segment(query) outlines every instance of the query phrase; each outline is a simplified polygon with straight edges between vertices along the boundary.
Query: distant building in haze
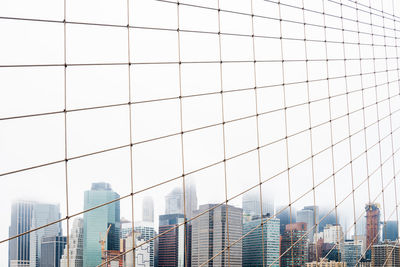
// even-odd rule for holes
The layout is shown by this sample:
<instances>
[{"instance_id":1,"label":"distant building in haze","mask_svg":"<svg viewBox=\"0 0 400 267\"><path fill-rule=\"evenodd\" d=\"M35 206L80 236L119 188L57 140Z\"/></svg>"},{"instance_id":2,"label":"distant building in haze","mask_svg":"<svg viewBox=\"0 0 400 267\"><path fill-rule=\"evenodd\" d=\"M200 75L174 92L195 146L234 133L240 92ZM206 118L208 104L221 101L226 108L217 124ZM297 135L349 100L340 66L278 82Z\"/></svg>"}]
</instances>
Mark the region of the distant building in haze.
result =
<instances>
[{"instance_id":1,"label":"distant building in haze","mask_svg":"<svg viewBox=\"0 0 400 267\"><path fill-rule=\"evenodd\" d=\"M366 216L366 248L369 249L373 246L371 245L377 244L380 240L379 234L380 230L380 209L378 204L370 203L365 206Z\"/></svg>"},{"instance_id":2,"label":"distant building in haze","mask_svg":"<svg viewBox=\"0 0 400 267\"><path fill-rule=\"evenodd\" d=\"M243 213L246 217L246 215L250 216L260 216L261 214L261 207L260 194L259 190L254 190L248 192L243 195L242 202ZM274 208L273 201L267 199L267 196L262 196L262 215L266 216L268 213L271 217L274 213Z\"/></svg>"},{"instance_id":3,"label":"distant building in haze","mask_svg":"<svg viewBox=\"0 0 400 267\"><path fill-rule=\"evenodd\" d=\"M276 213L277 213L276 217L280 219L280 235L283 235L285 231L286 227L286 225L291 224L296 222L296 212L294 208L295 207L280 206L279 208L278 206Z\"/></svg>"},{"instance_id":4,"label":"distant building in haze","mask_svg":"<svg viewBox=\"0 0 400 267\"><path fill-rule=\"evenodd\" d=\"M267 221L261 226L262 221L259 216L257 217L253 217L252 220L243 224L243 235L249 234L243 238L242 245L243 243L242 254L242 266L275 266L279 267L280 245L280 222L278 218L270 218L264 215L263 221Z\"/></svg>"},{"instance_id":5,"label":"distant building in haze","mask_svg":"<svg viewBox=\"0 0 400 267\"><path fill-rule=\"evenodd\" d=\"M306 229L308 233L307 236L307 237L310 242L313 241L314 233L314 231L310 229L313 227L315 219L314 216L314 211L312 210L307 209L303 209L298 211L297 212L297 217L296 215L297 221L297 222L301 222L306 223L307 229Z\"/></svg>"},{"instance_id":6,"label":"distant building in haze","mask_svg":"<svg viewBox=\"0 0 400 267\"><path fill-rule=\"evenodd\" d=\"M30 234L30 267L37 267L41 266L41 244L43 239L47 237L60 237L62 234L61 223L57 223L35 231ZM33 208L32 223L31 227L36 228L50 223L59 220L61 215L59 205L42 203L34 203Z\"/></svg>"},{"instance_id":7,"label":"distant building in haze","mask_svg":"<svg viewBox=\"0 0 400 267\"><path fill-rule=\"evenodd\" d=\"M329 211L326 209L321 209L319 212L319 219L318 230L319 232L323 232L324 229L327 224L334 225L339 224L339 217L336 221L336 213L333 211Z\"/></svg>"},{"instance_id":8,"label":"distant building in haze","mask_svg":"<svg viewBox=\"0 0 400 267\"><path fill-rule=\"evenodd\" d=\"M396 241L398 238L398 226L397 221L387 221L383 226L383 230L382 239L385 240Z\"/></svg>"},{"instance_id":9,"label":"distant building in haze","mask_svg":"<svg viewBox=\"0 0 400 267\"><path fill-rule=\"evenodd\" d=\"M154 222L154 202L152 197L150 196L146 196L143 198L142 213L142 221L149 222Z\"/></svg>"},{"instance_id":10,"label":"distant building in haze","mask_svg":"<svg viewBox=\"0 0 400 267\"><path fill-rule=\"evenodd\" d=\"M25 201L19 201L13 203L11 207L11 220L9 230L9 238L23 233L30 230L32 221L33 209L33 202ZM30 234L25 234L9 241L9 245L8 250L9 267L28 267L30 264Z\"/></svg>"},{"instance_id":11,"label":"distant building in haze","mask_svg":"<svg viewBox=\"0 0 400 267\"><path fill-rule=\"evenodd\" d=\"M197 208L197 201L196 188L194 183L187 181L185 193L185 204L184 199L183 191L181 187L177 187L173 189L170 193L166 195L165 200L166 204L165 209L165 214L185 214L186 211L186 218L190 219L193 217L193 213ZM186 203L186 210L183 208Z\"/></svg>"},{"instance_id":12,"label":"distant building in haze","mask_svg":"<svg viewBox=\"0 0 400 267\"><path fill-rule=\"evenodd\" d=\"M100 241L100 234L104 236L110 224L111 226L110 230L106 239L105 250L111 253L118 252L119 254L120 230L120 204L118 200L109 204L84 213L84 227L83 234L84 232L83 245L83 267L90 267L100 265L102 261ZM86 210L119 198L119 195L111 189L111 184L101 182L99 183L93 183L90 190L84 192L84 210Z\"/></svg>"},{"instance_id":13,"label":"distant building in haze","mask_svg":"<svg viewBox=\"0 0 400 267\"><path fill-rule=\"evenodd\" d=\"M208 210L209 211L201 215L192 222L192 251L191 260L192 266L198 266L204 263L219 252L225 249L228 245L228 227L227 223L229 222L229 240L233 242L239 239L242 235L242 230L243 210L240 208L234 207L230 205L204 204L206 205L200 205L199 209L193 214L198 215ZM230 263L228 263L228 251L222 253L207 264L206 266L242 266L242 242L240 241L230 248Z\"/></svg>"},{"instance_id":14,"label":"distant building in haze","mask_svg":"<svg viewBox=\"0 0 400 267\"><path fill-rule=\"evenodd\" d=\"M282 235L281 246L281 267L303 267L307 261L308 257L307 253L308 251L308 243L306 234L307 232L307 224L303 222L299 222L287 225L283 237ZM294 242L297 244L293 246Z\"/></svg>"},{"instance_id":15,"label":"distant building in haze","mask_svg":"<svg viewBox=\"0 0 400 267\"><path fill-rule=\"evenodd\" d=\"M67 245L65 248L60 261L60 267L82 267L83 265L83 218L76 218L73 222L71 232L69 236L69 266L68 265L68 256Z\"/></svg>"},{"instance_id":16,"label":"distant building in haze","mask_svg":"<svg viewBox=\"0 0 400 267\"><path fill-rule=\"evenodd\" d=\"M60 267L60 260L67 242L67 237L65 236L53 236L49 237L44 237L41 241L41 254L40 267ZM72 266L74 265L69 265Z\"/></svg>"}]
</instances>

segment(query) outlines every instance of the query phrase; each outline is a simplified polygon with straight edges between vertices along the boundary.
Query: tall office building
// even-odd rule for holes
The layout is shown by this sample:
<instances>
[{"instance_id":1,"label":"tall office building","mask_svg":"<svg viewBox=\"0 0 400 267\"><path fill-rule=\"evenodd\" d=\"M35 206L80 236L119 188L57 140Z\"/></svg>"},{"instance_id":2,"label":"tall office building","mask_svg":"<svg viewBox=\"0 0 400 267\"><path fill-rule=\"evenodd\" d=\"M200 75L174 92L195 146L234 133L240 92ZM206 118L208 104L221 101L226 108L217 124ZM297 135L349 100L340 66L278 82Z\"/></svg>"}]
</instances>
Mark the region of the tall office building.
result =
<instances>
[{"instance_id":1,"label":"tall office building","mask_svg":"<svg viewBox=\"0 0 400 267\"><path fill-rule=\"evenodd\" d=\"M388 221L384 224L383 229L382 238L383 240L387 240L396 241L398 238L398 226L397 221Z\"/></svg>"},{"instance_id":2,"label":"tall office building","mask_svg":"<svg viewBox=\"0 0 400 267\"><path fill-rule=\"evenodd\" d=\"M360 240L354 241L356 240L345 240L342 251L342 261L347 263L347 267L355 267L362 253L363 253L362 248L362 241Z\"/></svg>"},{"instance_id":3,"label":"tall office building","mask_svg":"<svg viewBox=\"0 0 400 267\"><path fill-rule=\"evenodd\" d=\"M52 236L50 237L44 237L41 241L41 252L40 267L60 267L60 260L65 247L66 247L67 237L65 236Z\"/></svg>"},{"instance_id":4,"label":"tall office building","mask_svg":"<svg viewBox=\"0 0 400 267\"><path fill-rule=\"evenodd\" d=\"M366 214L366 248L369 249L373 246L371 245L377 244L380 240L379 236L380 228L380 211L379 206L378 204L370 203L371 204L366 204L365 208Z\"/></svg>"},{"instance_id":5,"label":"tall office building","mask_svg":"<svg viewBox=\"0 0 400 267\"><path fill-rule=\"evenodd\" d=\"M280 220L276 218L270 218L266 216L261 221L260 217L253 217L252 220L243 224L243 235L249 234L243 239L242 258L243 263L242 266L273 266L279 267L280 245ZM260 225L262 221L267 221L261 227Z\"/></svg>"},{"instance_id":6,"label":"tall office building","mask_svg":"<svg viewBox=\"0 0 400 267\"><path fill-rule=\"evenodd\" d=\"M217 204L206 204L200 206L198 210L194 212L195 216L209 210L209 211L198 217L192 222L192 251L191 260L192 266L198 266L224 249L228 246L228 231L227 224L229 221L229 240L232 242L238 240L242 235L243 210L229 205L221 205L216 208ZM230 248L230 266L242 266L242 242L240 241ZM228 265L228 259L227 255L228 251L222 253L204 266L224 266Z\"/></svg>"},{"instance_id":7,"label":"tall office building","mask_svg":"<svg viewBox=\"0 0 400 267\"><path fill-rule=\"evenodd\" d=\"M69 266L68 265L68 256L67 245L65 248L60 261L60 267L81 267L83 266L83 218L76 218L73 222L72 228L69 237Z\"/></svg>"},{"instance_id":8,"label":"tall office building","mask_svg":"<svg viewBox=\"0 0 400 267\"><path fill-rule=\"evenodd\" d=\"M303 222L299 222L287 225L281 241L281 267L303 267L307 261L308 257L307 253L308 251L308 242L306 237L303 238L307 231L307 224Z\"/></svg>"},{"instance_id":9,"label":"tall office building","mask_svg":"<svg viewBox=\"0 0 400 267\"><path fill-rule=\"evenodd\" d=\"M308 233L308 240L312 242L313 240L314 235L314 231L313 230L309 230L314 226L315 217L314 219L314 211L312 210L307 209L304 209L297 211L297 222L301 222L306 223L306 230Z\"/></svg>"},{"instance_id":10,"label":"tall office building","mask_svg":"<svg viewBox=\"0 0 400 267\"><path fill-rule=\"evenodd\" d=\"M158 239L158 266L183 267L188 266L185 262L186 258L191 258L187 254L185 259L185 230L184 226L176 227L180 224L184 222L184 214L166 214L159 216L159 234L162 234ZM186 244L189 244L188 235L186 235ZM161 233L167 232L164 234Z\"/></svg>"},{"instance_id":11,"label":"tall office building","mask_svg":"<svg viewBox=\"0 0 400 267\"><path fill-rule=\"evenodd\" d=\"M186 183L185 198L185 204L184 202L183 191L181 187L177 187L172 190L165 198L166 205L165 208L165 214L184 214L186 211L186 218L193 218L193 213L197 208L197 201L196 188L194 182L188 183ZM184 206L186 203L186 209L184 212Z\"/></svg>"},{"instance_id":12,"label":"tall office building","mask_svg":"<svg viewBox=\"0 0 400 267\"><path fill-rule=\"evenodd\" d=\"M165 196L165 204L166 202L165 209L165 214L184 214L184 209L183 204L184 206L183 196L183 192L182 188L178 187L175 187L170 193Z\"/></svg>"},{"instance_id":13,"label":"tall office building","mask_svg":"<svg viewBox=\"0 0 400 267\"><path fill-rule=\"evenodd\" d=\"M148 222L154 222L154 202L152 197L151 196L147 196L143 198L142 215L142 220Z\"/></svg>"},{"instance_id":14,"label":"tall office building","mask_svg":"<svg viewBox=\"0 0 400 267\"><path fill-rule=\"evenodd\" d=\"M32 216L33 210L33 203L26 201L19 201L13 203L11 207L11 220L9 230L9 238L23 233L31 229ZM30 234L26 234L13 239L9 241L9 260L8 267L28 267L30 263Z\"/></svg>"},{"instance_id":15,"label":"tall office building","mask_svg":"<svg viewBox=\"0 0 400 267\"><path fill-rule=\"evenodd\" d=\"M61 223L57 223L30 233L30 267L38 267L42 265L40 263L41 259L41 243L43 238L61 236L62 234ZM50 223L59 220L61 215L59 205L42 203L34 203L33 207L32 224L31 228L36 228Z\"/></svg>"},{"instance_id":16,"label":"tall office building","mask_svg":"<svg viewBox=\"0 0 400 267\"><path fill-rule=\"evenodd\" d=\"M319 225L319 207L317 206L304 206L303 210L309 210L313 212L313 216L312 225L307 226L310 227L307 229L312 229L310 228L314 227L312 231L310 231L314 234L312 236L317 233L318 233Z\"/></svg>"},{"instance_id":17,"label":"tall office building","mask_svg":"<svg viewBox=\"0 0 400 267\"><path fill-rule=\"evenodd\" d=\"M193 179L185 179L185 189L186 187L185 193L185 197L186 211L185 209L186 214L186 218L189 219L193 217L193 214L196 209L197 211L197 204L198 206L197 200L197 196L196 185Z\"/></svg>"},{"instance_id":18,"label":"tall office building","mask_svg":"<svg viewBox=\"0 0 400 267\"><path fill-rule=\"evenodd\" d=\"M278 213L278 212L280 213L275 216L280 219L280 235L283 235L285 231L286 227L286 225L291 224L296 222L296 210L292 207L283 206L279 206L277 209L276 213Z\"/></svg>"},{"instance_id":19,"label":"tall office building","mask_svg":"<svg viewBox=\"0 0 400 267\"><path fill-rule=\"evenodd\" d=\"M243 195L242 201L243 213L244 215L253 216L260 216L261 210L260 192L258 190L254 190L248 192ZM268 213L271 217L274 213L274 204L273 200L269 199L268 200L266 195L262 195L262 215L268 215Z\"/></svg>"},{"instance_id":20,"label":"tall office building","mask_svg":"<svg viewBox=\"0 0 400 267\"><path fill-rule=\"evenodd\" d=\"M140 238L144 240L144 241L148 241L156 236L156 232L154 228L154 223L149 221L144 221L140 222L135 222L134 228L136 233L140 233ZM152 240L148 243L149 257L149 264L151 267L155 266L154 260L155 254L155 244L154 240Z\"/></svg>"},{"instance_id":21,"label":"tall office building","mask_svg":"<svg viewBox=\"0 0 400 267\"><path fill-rule=\"evenodd\" d=\"M119 201L117 201L84 213L84 227L83 231L84 235L83 242L83 267L90 267L100 265L102 260L100 240L100 235L104 236L109 226L112 225L106 239L105 248L106 251L115 252L115 251L119 252L120 222L120 205ZM98 183L93 183L90 190L84 192L84 210L86 210L113 200L119 198L119 195L111 189L111 185L107 183L102 182Z\"/></svg>"}]
</instances>

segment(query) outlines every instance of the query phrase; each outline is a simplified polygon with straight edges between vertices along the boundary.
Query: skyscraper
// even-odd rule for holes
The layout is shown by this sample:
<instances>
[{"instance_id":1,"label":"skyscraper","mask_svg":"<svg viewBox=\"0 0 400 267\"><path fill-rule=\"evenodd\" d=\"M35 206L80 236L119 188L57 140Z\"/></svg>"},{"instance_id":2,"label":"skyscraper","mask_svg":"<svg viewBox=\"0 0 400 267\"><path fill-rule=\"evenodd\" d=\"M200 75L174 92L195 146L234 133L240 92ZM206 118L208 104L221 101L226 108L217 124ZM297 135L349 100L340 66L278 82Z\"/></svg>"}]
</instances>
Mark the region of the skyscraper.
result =
<instances>
[{"instance_id":1,"label":"skyscraper","mask_svg":"<svg viewBox=\"0 0 400 267\"><path fill-rule=\"evenodd\" d=\"M57 223L30 233L30 267L38 267L42 265L40 263L41 259L41 243L43 238L61 236L62 234L61 223ZM36 228L50 223L56 221L60 219L60 210L59 205L42 203L34 203L33 207L32 224L31 228Z\"/></svg>"},{"instance_id":2,"label":"skyscraper","mask_svg":"<svg viewBox=\"0 0 400 267\"><path fill-rule=\"evenodd\" d=\"M32 216L33 210L33 203L26 201L19 201L13 203L11 207L11 220L9 230L9 238L23 233L31 229ZM30 263L30 234L26 234L13 239L9 241L9 267L28 267Z\"/></svg>"},{"instance_id":3,"label":"skyscraper","mask_svg":"<svg viewBox=\"0 0 400 267\"><path fill-rule=\"evenodd\" d=\"M286 225L297 222L296 221L296 215L295 217L296 212L294 208L295 207L279 206L277 209L277 214L278 212L280 213L275 216L280 219L280 234L283 235L285 231L286 227Z\"/></svg>"},{"instance_id":4,"label":"skyscraper","mask_svg":"<svg viewBox=\"0 0 400 267\"><path fill-rule=\"evenodd\" d=\"M281 267L301 267L305 266L305 264L308 258L307 251L307 247L308 243L306 237L303 238L307 231L307 224L303 222L299 222L295 223L286 225L286 228L281 241Z\"/></svg>"},{"instance_id":5,"label":"skyscraper","mask_svg":"<svg viewBox=\"0 0 400 267\"><path fill-rule=\"evenodd\" d=\"M182 188L178 187L175 187L170 193L166 195L165 200L166 205L165 208L165 214L184 214L184 209L183 204L184 206L183 196L183 192Z\"/></svg>"},{"instance_id":6,"label":"skyscraper","mask_svg":"<svg viewBox=\"0 0 400 267\"><path fill-rule=\"evenodd\" d=\"M158 238L159 242L158 247L158 265L160 266L181 267L185 266L185 235L184 226L176 227L180 224L184 222L184 214L166 214L159 216L159 233L163 234ZM189 244L188 240L186 238L186 244ZM164 234L161 233L167 232Z\"/></svg>"},{"instance_id":7,"label":"skyscraper","mask_svg":"<svg viewBox=\"0 0 400 267\"><path fill-rule=\"evenodd\" d=\"M68 254L67 249L67 245L65 248L62 257L60 261L60 267L83 267L83 218L76 218L73 223L70 235L69 236L69 266L67 265L68 261L67 254Z\"/></svg>"},{"instance_id":8,"label":"skyscraper","mask_svg":"<svg viewBox=\"0 0 400 267\"><path fill-rule=\"evenodd\" d=\"M306 206L302 209L305 210L309 210L313 212L313 217L312 224L307 226L310 227L307 229L312 229L310 228L314 227L312 231L311 232L313 233L313 237L315 233L318 233L318 229L319 229L317 224L319 223L319 207L317 206Z\"/></svg>"},{"instance_id":9,"label":"skyscraper","mask_svg":"<svg viewBox=\"0 0 400 267\"><path fill-rule=\"evenodd\" d=\"M120 205L119 201L117 201L84 213L84 221L83 256L83 267L91 267L101 264L101 256L100 234L104 236L110 224L111 226L110 230L106 239L105 250L110 251L115 251L119 252L120 222ZM119 198L119 195L111 189L111 185L107 183L102 182L98 183L93 183L90 190L84 192L84 210L86 210L113 200Z\"/></svg>"},{"instance_id":10,"label":"skyscraper","mask_svg":"<svg viewBox=\"0 0 400 267\"><path fill-rule=\"evenodd\" d=\"M259 191L253 191L255 190L247 192L243 195L242 202L243 211L244 215L255 216L260 216L261 210L261 206L260 195ZM269 199L266 198L268 197L263 195L262 198L262 215L266 215L269 214L272 216L274 213L274 208L273 201Z\"/></svg>"},{"instance_id":11,"label":"skyscraper","mask_svg":"<svg viewBox=\"0 0 400 267\"><path fill-rule=\"evenodd\" d=\"M191 260L192 266L198 266L206 261L228 246L228 233L227 224L229 221L229 240L232 242L238 240L242 235L242 228L243 212L241 208L237 208L229 205L222 205L218 206L215 204L206 204L200 206L198 210L194 212L195 216L209 210L208 212L196 218L192 223L192 256ZM235 246L230 247L230 266L242 266L242 242L240 241ZM228 265L227 250L204 266L224 266Z\"/></svg>"},{"instance_id":12,"label":"skyscraper","mask_svg":"<svg viewBox=\"0 0 400 267\"><path fill-rule=\"evenodd\" d=\"M383 229L383 234L382 238L383 240L387 240L396 241L398 238L398 226L397 221L388 221L384 224Z\"/></svg>"},{"instance_id":13,"label":"skyscraper","mask_svg":"<svg viewBox=\"0 0 400 267\"><path fill-rule=\"evenodd\" d=\"M142 215L143 221L150 222L154 222L154 202L152 197L150 196L146 196L143 200Z\"/></svg>"},{"instance_id":14,"label":"skyscraper","mask_svg":"<svg viewBox=\"0 0 400 267\"><path fill-rule=\"evenodd\" d=\"M309 209L303 209L298 211L297 212L297 222L301 222L306 223L306 229L308 233L308 239L309 241L313 241L314 231L309 229L314 226L315 217L314 219L314 211Z\"/></svg>"},{"instance_id":15,"label":"skyscraper","mask_svg":"<svg viewBox=\"0 0 400 267\"><path fill-rule=\"evenodd\" d=\"M242 266L279 266L280 240L280 219L264 216L263 221L269 220L261 226L260 225L262 220L258 217L253 217L252 220L243 224L243 235L249 233L243 240L243 262Z\"/></svg>"},{"instance_id":16,"label":"skyscraper","mask_svg":"<svg viewBox=\"0 0 400 267\"><path fill-rule=\"evenodd\" d=\"M67 240L66 236L51 236L49 237L44 237L41 241L41 252L40 267L60 267L60 260L63 252L66 245Z\"/></svg>"},{"instance_id":17,"label":"skyscraper","mask_svg":"<svg viewBox=\"0 0 400 267\"><path fill-rule=\"evenodd\" d=\"M166 206L165 210L165 214L184 214L184 202L183 191L181 187L175 187L165 198ZM188 181L186 184L185 197L186 211L185 209L186 214L186 218L190 218L193 216L193 212L197 209L197 197L195 183Z\"/></svg>"},{"instance_id":18,"label":"skyscraper","mask_svg":"<svg viewBox=\"0 0 400 267\"><path fill-rule=\"evenodd\" d=\"M186 211L185 209L186 214L186 218L189 219L193 217L193 214L196 209L197 211L197 196L196 185L193 179L185 179L185 197Z\"/></svg>"},{"instance_id":19,"label":"skyscraper","mask_svg":"<svg viewBox=\"0 0 400 267\"><path fill-rule=\"evenodd\" d=\"M380 225L380 213L379 204L370 203L366 204L365 208L366 214L366 248L371 250L372 246L372 245L377 244L380 239L379 237Z\"/></svg>"}]
</instances>

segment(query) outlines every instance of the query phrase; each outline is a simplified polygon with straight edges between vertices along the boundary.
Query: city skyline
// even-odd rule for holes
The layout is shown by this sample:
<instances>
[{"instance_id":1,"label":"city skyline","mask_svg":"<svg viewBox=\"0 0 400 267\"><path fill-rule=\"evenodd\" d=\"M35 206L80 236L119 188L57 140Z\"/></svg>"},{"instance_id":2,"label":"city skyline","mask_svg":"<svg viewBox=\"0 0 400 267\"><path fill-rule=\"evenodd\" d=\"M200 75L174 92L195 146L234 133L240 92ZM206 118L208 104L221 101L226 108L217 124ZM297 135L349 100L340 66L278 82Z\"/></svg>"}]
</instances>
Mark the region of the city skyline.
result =
<instances>
[{"instance_id":1,"label":"city skyline","mask_svg":"<svg viewBox=\"0 0 400 267\"><path fill-rule=\"evenodd\" d=\"M270 215L271 205L261 208L264 214L260 218L261 210L260 199L255 197L254 192L246 193L243 198L243 208L218 204L203 204L194 210L193 216L200 216L188 222L185 232L183 227L185 220L183 213L183 208L179 203L183 202L182 192L174 188L165 197L166 208L164 214L159 216L160 225L157 233L154 220L154 205L151 197L145 195L143 203L143 218L148 220L135 222L135 242L136 246L142 247L140 257L144 262L145 266L157 266L159 260L167 265L163 256L171 242L178 242L173 266L189 266L187 260L194 266L213 256L212 249L219 251L228 245L223 243L218 246L215 239L208 247L203 248L204 241L200 241L199 231L204 232L212 223L215 219L208 221L209 215L214 214L215 218L224 218L230 209L229 225L231 238L240 238L244 233L252 232L249 236L241 241L235 248L241 248L234 253L240 257L230 262L235 266L251 266L255 263L248 265L248 255L260 264L260 256L256 256L259 250L264 248L264 261L272 263L281 262L282 266L291 266L291 260L284 255L278 261L279 254L290 247L289 241L293 243L291 235L301 239L301 243L313 245L320 239L324 241L323 246L331 244L338 246L336 250L328 249L329 253L318 243L319 256L338 261L342 259L351 266L368 246L368 235L354 237L358 240L348 240L343 228L338 224L325 224L323 230L319 231L319 226L312 229L308 227L306 220L313 226L315 217L321 219L318 206L306 206L297 211L296 222L284 221L285 231L283 235L279 234L282 225L275 214ZM54 267L65 267L66 239L62 235L61 223L55 223L45 230L32 232L28 241L21 240L29 252L25 258L27 266L35 265L40 267L41 250L45 251L46 257L43 262L58 262ZM93 244L99 248L98 234L105 233L108 226L115 225L113 230L107 234L106 253L115 256L119 255L120 248L111 244L116 244L112 239L113 234L118 236L118 243L124 239L124 250L132 249L132 222L121 217L119 200L104 207L94 209L97 215L93 215L98 222L100 218L110 219L115 218L115 222L105 223L100 227ZM39 222L49 223L60 218L59 205L33 202L29 201L20 201L13 204L15 212L21 209L26 218L24 223L33 227ZM378 204L365 204L366 233L371 232L370 236L375 236L374 242L371 247L385 241L384 236L388 237L387 241L396 241L393 226L397 226L396 222L388 221L385 228L380 227L379 213L369 213L380 209ZM71 230L71 244L69 252L76 267L84 266L85 253L88 249L85 245L85 226L89 219L85 216L75 220ZM118 199L118 194L112 190L112 185L102 182L93 183L90 190L85 191L85 207L90 208L114 199ZM299 253L299 262L312 262L315 258L312 253L317 253L315 244L314 249L307 250L304 245L303 253L295 249L294 254ZM225 228L228 221L221 221L220 226L215 225L210 231L220 237L224 235ZM260 244L261 240L254 241L261 238L261 229L263 229L264 245L248 248L248 244ZM100 252L97 248L97 253L91 255L100 263L102 257ZM129 256L126 256L120 261L129 264ZM155 241L145 242L160 234L159 238ZM314 216L305 216L299 214L304 211ZM116 209L111 211L111 217L105 211L110 208ZM226 255L217 258L222 264ZM171 228L179 225L183 225L170 232ZM276 236L282 236L282 241L277 241ZM46 251L56 251L58 254L50 254ZM265 226L260 226L265 219ZM95 214L89 212L84 215ZM170 233L163 234L164 230ZM239 223L236 227L233 223ZM375 235L383 231L381 235Z\"/></svg>"}]
</instances>

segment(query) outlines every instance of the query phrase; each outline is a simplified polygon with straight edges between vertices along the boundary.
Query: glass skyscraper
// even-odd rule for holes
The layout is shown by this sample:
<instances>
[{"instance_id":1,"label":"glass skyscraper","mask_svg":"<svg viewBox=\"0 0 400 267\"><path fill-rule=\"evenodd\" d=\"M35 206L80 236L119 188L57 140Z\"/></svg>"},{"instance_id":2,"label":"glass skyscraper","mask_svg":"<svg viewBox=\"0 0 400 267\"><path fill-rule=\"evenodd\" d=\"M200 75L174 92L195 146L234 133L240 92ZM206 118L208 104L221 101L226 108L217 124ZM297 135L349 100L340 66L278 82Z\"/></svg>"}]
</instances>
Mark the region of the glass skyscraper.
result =
<instances>
[{"instance_id":1,"label":"glass skyscraper","mask_svg":"<svg viewBox=\"0 0 400 267\"><path fill-rule=\"evenodd\" d=\"M61 223L56 223L44 228L35 231L30 234L30 267L37 267L41 266L41 248L42 240L47 237L54 237L62 235ZM34 203L33 208L32 223L31 227L36 228L50 223L56 221L60 219L60 209L59 205L55 204L38 203Z\"/></svg>"},{"instance_id":2,"label":"glass skyscraper","mask_svg":"<svg viewBox=\"0 0 400 267\"><path fill-rule=\"evenodd\" d=\"M277 218L271 218L260 227L261 221L260 217L253 218L252 220L243 224L243 235L249 233L243 240L243 266L279 266L280 240L280 220ZM262 220L266 221L267 217ZM263 254L264 256L264 263L263 263ZM255 227L256 229L252 231ZM253 231L250 233L248 232Z\"/></svg>"},{"instance_id":3,"label":"glass skyscraper","mask_svg":"<svg viewBox=\"0 0 400 267\"><path fill-rule=\"evenodd\" d=\"M9 237L12 237L30 230L31 228L32 217L33 209L33 203L25 201L19 201L12 204L11 211L11 221L9 229ZM9 241L9 267L20 266L29 266L30 262L30 233L22 236L15 238Z\"/></svg>"},{"instance_id":4,"label":"glass skyscraper","mask_svg":"<svg viewBox=\"0 0 400 267\"><path fill-rule=\"evenodd\" d=\"M101 264L101 256L100 233L103 237L110 224L111 226L105 245L105 250L110 251L119 251L120 223L120 205L119 201L117 201L85 213L84 214L84 235L83 264L84 267L91 267ZM116 199L121 196L112 190L110 184L102 182L98 183L93 183L90 190L84 192L84 209L86 210L105 203Z\"/></svg>"}]
</instances>

